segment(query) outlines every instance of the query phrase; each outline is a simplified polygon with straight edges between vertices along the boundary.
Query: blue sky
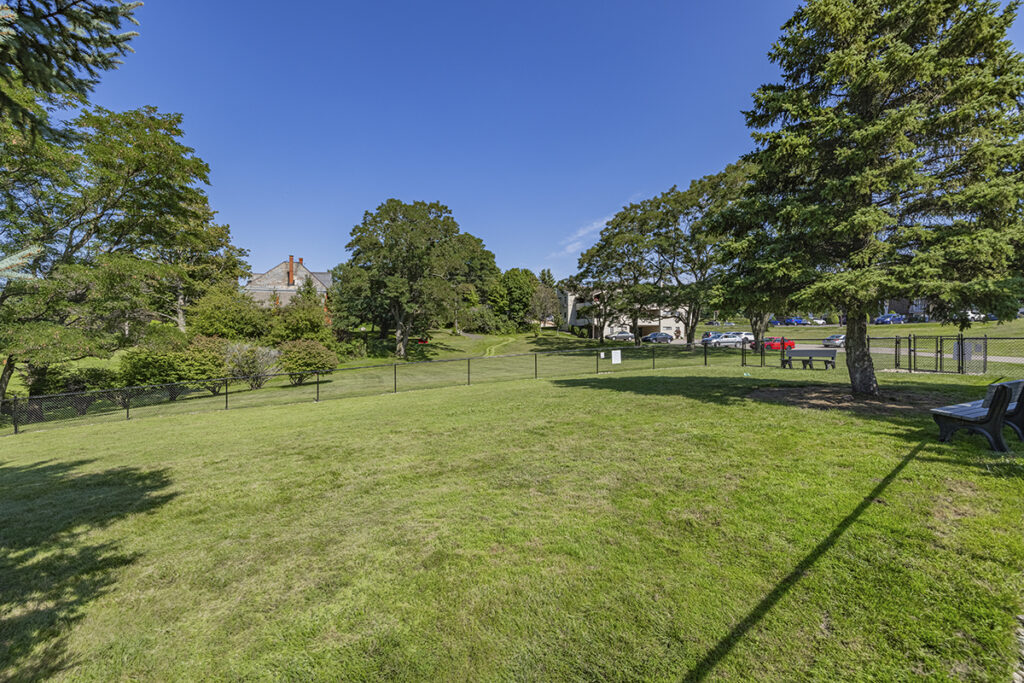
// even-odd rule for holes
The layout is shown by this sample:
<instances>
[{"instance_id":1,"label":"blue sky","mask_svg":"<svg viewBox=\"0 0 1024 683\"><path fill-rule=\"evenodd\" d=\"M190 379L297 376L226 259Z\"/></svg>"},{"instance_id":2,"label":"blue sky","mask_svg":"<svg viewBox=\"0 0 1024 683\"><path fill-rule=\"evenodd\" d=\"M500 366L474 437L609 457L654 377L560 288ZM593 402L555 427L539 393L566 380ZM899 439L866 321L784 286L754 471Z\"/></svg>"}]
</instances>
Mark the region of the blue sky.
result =
<instances>
[{"instance_id":1,"label":"blue sky","mask_svg":"<svg viewBox=\"0 0 1024 683\"><path fill-rule=\"evenodd\" d=\"M149 0L138 13L141 34L120 70L106 74L92 101L119 110L148 105L184 114L185 139L211 167L210 201L221 222L230 223L236 244L250 250L254 271L262 271L294 254L318 271L345 261L349 231L385 199L440 201L450 207L462 229L481 237L503 267L552 268L557 278L573 273L580 250L592 244L604 221L623 205L722 168L752 147L740 110L749 107L751 91L778 74L765 55L797 0L662 1L404 1L287 3L253 0L242 5L224 0Z\"/></svg>"}]
</instances>

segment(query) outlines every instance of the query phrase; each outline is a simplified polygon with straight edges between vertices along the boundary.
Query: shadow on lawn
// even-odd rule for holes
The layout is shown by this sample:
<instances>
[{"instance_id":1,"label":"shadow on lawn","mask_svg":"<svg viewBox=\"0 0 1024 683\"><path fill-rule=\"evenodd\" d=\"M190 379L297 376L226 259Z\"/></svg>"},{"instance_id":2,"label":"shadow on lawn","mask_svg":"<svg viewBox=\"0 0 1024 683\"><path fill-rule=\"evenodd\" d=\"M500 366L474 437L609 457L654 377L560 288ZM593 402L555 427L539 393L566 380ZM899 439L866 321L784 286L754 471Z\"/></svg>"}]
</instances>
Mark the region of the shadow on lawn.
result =
<instances>
[{"instance_id":1,"label":"shadow on lawn","mask_svg":"<svg viewBox=\"0 0 1024 683\"><path fill-rule=\"evenodd\" d=\"M882 494L910 462L914 460L926 444L922 442L916 445L862 500L832 531L829 535L797 563L795 567L727 634L684 676L685 681L702 681L723 658L727 656L744 635L758 623L789 590L793 588L820 558L833 547L843 534Z\"/></svg>"},{"instance_id":2,"label":"shadow on lawn","mask_svg":"<svg viewBox=\"0 0 1024 683\"><path fill-rule=\"evenodd\" d=\"M0 679L34 679L47 677L72 664L65 652L68 628L81 617L86 604L106 593L114 583L117 572L135 561L138 555L123 553L114 542L88 543L88 534L128 515L149 511L173 499L174 493L159 494L171 481L166 470L143 471L137 468L117 468L99 472L78 472L90 459L59 463L50 461L23 466L0 465Z\"/></svg>"}]
</instances>

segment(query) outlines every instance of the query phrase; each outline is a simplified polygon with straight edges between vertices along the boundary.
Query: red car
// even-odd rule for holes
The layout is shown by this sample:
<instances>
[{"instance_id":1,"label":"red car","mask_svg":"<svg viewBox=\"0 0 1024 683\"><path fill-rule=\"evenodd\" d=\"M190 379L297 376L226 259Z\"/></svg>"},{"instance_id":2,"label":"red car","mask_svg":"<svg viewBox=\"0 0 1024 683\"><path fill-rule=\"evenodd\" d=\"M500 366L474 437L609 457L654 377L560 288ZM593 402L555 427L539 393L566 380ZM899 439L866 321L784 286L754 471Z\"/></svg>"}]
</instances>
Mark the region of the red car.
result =
<instances>
[{"instance_id":1,"label":"red car","mask_svg":"<svg viewBox=\"0 0 1024 683\"><path fill-rule=\"evenodd\" d=\"M783 342L782 338L778 337L766 337L763 341L763 346L765 350L781 351ZM791 339L785 339L785 349L789 350L795 348L795 341Z\"/></svg>"}]
</instances>

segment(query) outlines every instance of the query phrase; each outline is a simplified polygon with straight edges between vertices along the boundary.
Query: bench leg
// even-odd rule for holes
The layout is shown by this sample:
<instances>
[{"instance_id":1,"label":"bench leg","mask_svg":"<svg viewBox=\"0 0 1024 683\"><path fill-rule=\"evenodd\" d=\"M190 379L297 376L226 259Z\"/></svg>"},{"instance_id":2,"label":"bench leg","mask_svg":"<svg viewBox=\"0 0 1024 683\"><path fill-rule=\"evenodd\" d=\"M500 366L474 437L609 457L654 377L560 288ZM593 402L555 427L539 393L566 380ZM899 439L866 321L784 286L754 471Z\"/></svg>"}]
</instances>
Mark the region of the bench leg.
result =
<instances>
[{"instance_id":1,"label":"bench leg","mask_svg":"<svg viewBox=\"0 0 1024 683\"><path fill-rule=\"evenodd\" d=\"M1009 449L1002 435L1001 429L994 429L988 425L980 425L976 426L968 426L967 429L972 432L978 433L986 437L992 450L999 452L1008 452Z\"/></svg>"},{"instance_id":2,"label":"bench leg","mask_svg":"<svg viewBox=\"0 0 1024 683\"><path fill-rule=\"evenodd\" d=\"M789 359L784 359L780 362L782 363L781 367L784 369L788 368L792 370L792 361Z\"/></svg>"},{"instance_id":3,"label":"bench leg","mask_svg":"<svg viewBox=\"0 0 1024 683\"><path fill-rule=\"evenodd\" d=\"M825 363L825 369L829 369L829 367L834 370L836 366L835 365L835 361L830 360L826 360Z\"/></svg>"},{"instance_id":4,"label":"bench leg","mask_svg":"<svg viewBox=\"0 0 1024 683\"><path fill-rule=\"evenodd\" d=\"M814 366L813 365L813 359L802 359L803 370L804 369L809 369L813 370Z\"/></svg>"},{"instance_id":5,"label":"bench leg","mask_svg":"<svg viewBox=\"0 0 1024 683\"><path fill-rule=\"evenodd\" d=\"M1024 411L1020 411L1018 415L1008 417L1005 423L1008 426L1014 431L1020 441L1024 441Z\"/></svg>"},{"instance_id":6,"label":"bench leg","mask_svg":"<svg viewBox=\"0 0 1024 683\"><path fill-rule=\"evenodd\" d=\"M933 418L939 428L939 442L946 443L950 441L955 433L961 426L957 423L937 415L933 415Z\"/></svg>"}]
</instances>

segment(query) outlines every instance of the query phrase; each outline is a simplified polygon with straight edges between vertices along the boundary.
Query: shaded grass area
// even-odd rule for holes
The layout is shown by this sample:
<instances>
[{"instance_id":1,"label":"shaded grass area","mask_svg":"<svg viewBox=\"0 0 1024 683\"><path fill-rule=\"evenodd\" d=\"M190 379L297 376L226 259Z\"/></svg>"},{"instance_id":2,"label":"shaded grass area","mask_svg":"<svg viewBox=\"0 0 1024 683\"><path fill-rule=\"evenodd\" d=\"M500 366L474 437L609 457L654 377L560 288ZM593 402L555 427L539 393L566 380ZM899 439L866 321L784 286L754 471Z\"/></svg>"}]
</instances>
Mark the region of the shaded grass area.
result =
<instances>
[{"instance_id":1,"label":"shaded grass area","mask_svg":"<svg viewBox=\"0 0 1024 683\"><path fill-rule=\"evenodd\" d=\"M1013 633L1022 602L1024 479L1019 442L1010 457L995 457L969 436L939 445L925 414L866 415L852 410L811 410L750 399L753 388L832 384L842 373L695 367L499 383L38 432L0 441L0 537L5 565L0 614L0 677L43 673L74 678L577 679L796 679L1007 678L1018 656ZM887 390L945 394L972 399L985 390L977 378L887 375Z\"/></svg>"}]
</instances>

